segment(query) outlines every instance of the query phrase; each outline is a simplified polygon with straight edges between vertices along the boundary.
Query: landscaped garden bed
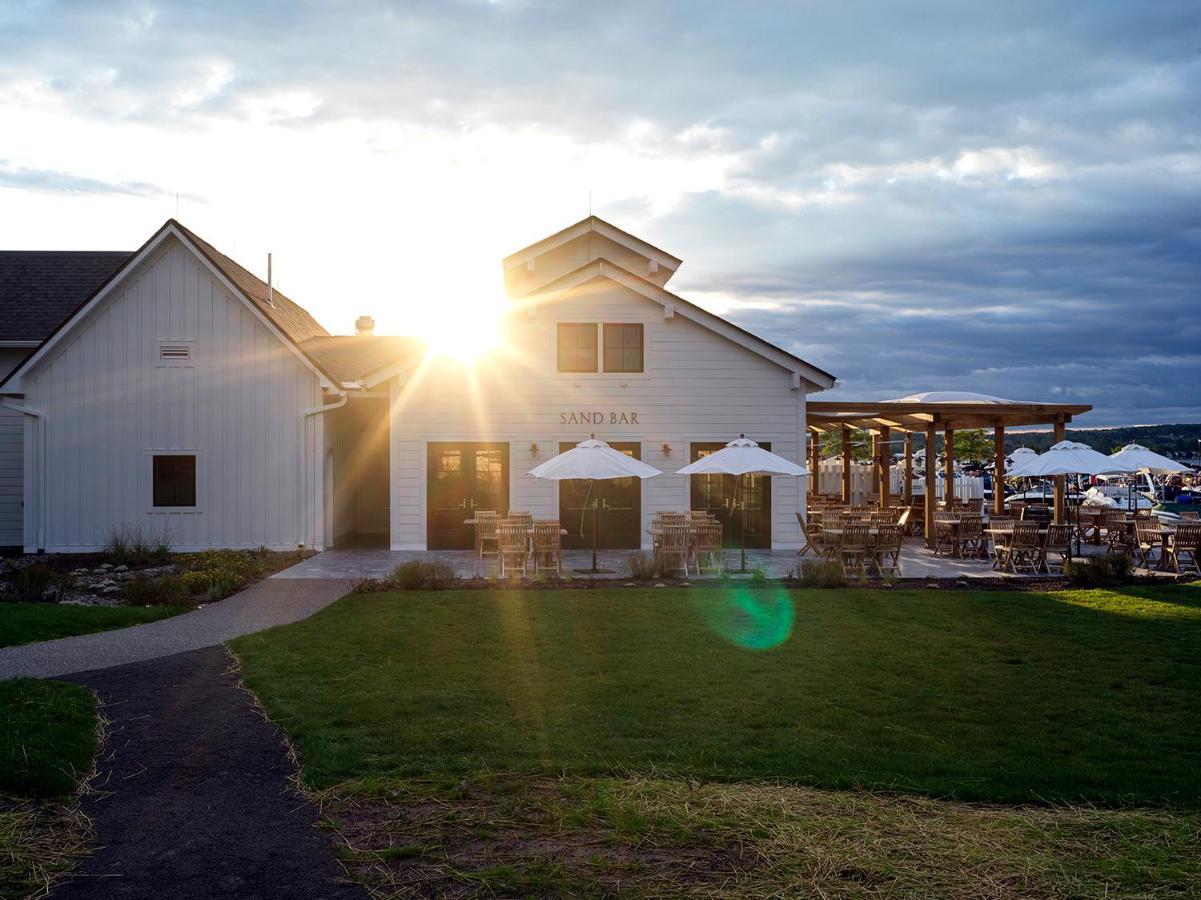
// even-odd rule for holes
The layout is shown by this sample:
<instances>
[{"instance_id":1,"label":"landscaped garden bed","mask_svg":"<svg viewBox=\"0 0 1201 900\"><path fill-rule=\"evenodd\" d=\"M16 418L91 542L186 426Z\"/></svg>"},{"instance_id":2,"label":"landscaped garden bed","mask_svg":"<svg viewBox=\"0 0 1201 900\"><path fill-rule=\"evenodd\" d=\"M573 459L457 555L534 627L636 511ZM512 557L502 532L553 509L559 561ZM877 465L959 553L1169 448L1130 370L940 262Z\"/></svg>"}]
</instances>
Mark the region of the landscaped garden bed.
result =
<instances>
[{"instance_id":1,"label":"landscaped garden bed","mask_svg":"<svg viewBox=\"0 0 1201 900\"><path fill-rule=\"evenodd\" d=\"M1201 587L1192 584L1041 593L958 590L787 590L779 584L736 583L683 589L398 592L351 595L304 622L235 640L245 681L292 739L346 867L381 896L646 892L727 896L909 894L970 896L1189 895L1201 892L1201 698Z\"/></svg>"},{"instance_id":2,"label":"landscaped garden bed","mask_svg":"<svg viewBox=\"0 0 1201 900\"><path fill-rule=\"evenodd\" d=\"M0 647L144 623L193 609L224 598L311 555L305 551L275 552L262 548L255 550L211 550L177 554L167 542L118 533L103 553L26 555L0 561Z\"/></svg>"}]
</instances>

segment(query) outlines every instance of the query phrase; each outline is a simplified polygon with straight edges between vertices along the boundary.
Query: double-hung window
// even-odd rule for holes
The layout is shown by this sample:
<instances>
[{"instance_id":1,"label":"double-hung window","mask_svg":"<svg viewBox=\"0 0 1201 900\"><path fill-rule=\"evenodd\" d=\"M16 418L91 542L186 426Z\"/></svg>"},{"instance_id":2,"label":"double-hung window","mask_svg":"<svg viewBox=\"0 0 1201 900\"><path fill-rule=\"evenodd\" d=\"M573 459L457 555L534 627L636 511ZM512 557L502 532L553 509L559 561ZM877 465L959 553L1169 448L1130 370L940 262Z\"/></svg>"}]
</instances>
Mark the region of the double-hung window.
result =
<instances>
[{"instance_id":1,"label":"double-hung window","mask_svg":"<svg viewBox=\"0 0 1201 900\"><path fill-rule=\"evenodd\" d=\"M598 327L596 323L557 323L557 363L558 371L564 373L594 373L598 371Z\"/></svg>"}]
</instances>

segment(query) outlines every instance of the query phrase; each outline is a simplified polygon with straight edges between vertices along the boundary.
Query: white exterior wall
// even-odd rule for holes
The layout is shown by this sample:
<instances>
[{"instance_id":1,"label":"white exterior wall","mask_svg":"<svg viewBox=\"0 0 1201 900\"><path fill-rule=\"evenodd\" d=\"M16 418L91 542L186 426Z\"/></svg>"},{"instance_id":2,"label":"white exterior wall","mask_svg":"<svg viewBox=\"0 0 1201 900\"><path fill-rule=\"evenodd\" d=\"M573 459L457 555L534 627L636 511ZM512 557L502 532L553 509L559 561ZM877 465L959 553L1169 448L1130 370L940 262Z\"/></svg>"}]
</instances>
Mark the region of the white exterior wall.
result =
<instances>
[{"instance_id":1,"label":"white exterior wall","mask_svg":"<svg viewBox=\"0 0 1201 900\"><path fill-rule=\"evenodd\" d=\"M7 407L0 406L0 547L18 547L23 545L22 477L23 467L23 414ZM0 348L0 379L5 377L32 352L31 348L7 348Z\"/></svg>"},{"instance_id":2,"label":"white exterior wall","mask_svg":"<svg viewBox=\"0 0 1201 900\"><path fill-rule=\"evenodd\" d=\"M304 411L322 403L317 375L239 298L230 293L200 258L172 236L24 377L25 405L42 413L41 420L26 416L25 497L25 549L72 552L101 548L120 524L156 533L166 530L174 549L268 546L278 550L321 545L323 429L320 416L304 417ZM197 456L197 508L191 512L152 509L152 450L193 450ZM159 342L191 342L193 359L183 363L158 361Z\"/></svg>"},{"instance_id":3,"label":"white exterior wall","mask_svg":"<svg viewBox=\"0 0 1201 900\"><path fill-rule=\"evenodd\" d=\"M512 352L493 354L469 377L459 363L444 361L406 380L392 381L391 426L391 543L393 550L426 548L426 445L432 441L508 441L510 449L510 506L543 518L558 518L558 486L528 477L527 471L557 453L560 441L580 441L592 432L605 441L641 441L642 460L667 474L642 482L642 538L656 510L687 510L690 501L687 478L671 474L689 462L691 442L729 441L743 431L754 440L771 442L773 452L805 464L805 386L792 390L789 371L678 315L666 321L661 306L608 279L596 279L584 290L537 309L533 318L519 312L509 322L506 343ZM560 321L644 323L644 374L558 374L555 357L555 323ZM772 478L772 544L778 548L800 547L801 537L794 513L805 508L806 479ZM603 411L606 425L563 424L561 415L575 411ZM609 424L610 412L637 414L637 424ZM536 459L529 454L532 442L540 448ZM669 458L661 450L664 442L672 447Z\"/></svg>"}]
</instances>

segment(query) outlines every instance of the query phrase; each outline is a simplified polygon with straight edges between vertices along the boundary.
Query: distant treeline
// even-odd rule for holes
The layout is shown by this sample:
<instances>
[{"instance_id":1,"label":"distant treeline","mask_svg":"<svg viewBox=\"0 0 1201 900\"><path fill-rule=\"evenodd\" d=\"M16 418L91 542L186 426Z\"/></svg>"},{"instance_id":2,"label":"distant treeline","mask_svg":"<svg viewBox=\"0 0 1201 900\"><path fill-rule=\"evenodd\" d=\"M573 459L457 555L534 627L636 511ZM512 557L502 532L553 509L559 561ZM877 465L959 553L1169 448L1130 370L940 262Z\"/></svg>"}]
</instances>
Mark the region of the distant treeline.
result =
<instances>
[{"instance_id":1,"label":"distant treeline","mask_svg":"<svg viewBox=\"0 0 1201 900\"><path fill-rule=\"evenodd\" d=\"M1176 458L1183 457L1192 458L1198 456L1201 449L1201 424L1174 424L1170 425L1135 426L1091 430L1087 429L1067 429L1067 439L1078 441L1106 454L1110 454L1129 443L1138 443L1155 452ZM1008 451L1021 447L1029 447L1041 453L1055 443L1052 432L1033 433L1006 433L1006 446Z\"/></svg>"},{"instance_id":2,"label":"distant treeline","mask_svg":"<svg viewBox=\"0 0 1201 900\"><path fill-rule=\"evenodd\" d=\"M1201 424L1174 424L1168 425L1132 426L1102 429L1067 429L1067 438L1084 443L1107 455L1130 443L1138 443L1156 452L1175 458L1195 458L1201 456ZM1008 453L1019 447L1029 447L1041 453L1048 449L1054 442L1053 432L1006 432L1006 449ZM968 457L978 457L983 460L991 459L992 429L987 429L982 436L989 445L968 453ZM915 450L924 445L924 437L916 432L912 437ZM980 442L969 439L964 441L962 435L956 442L957 446ZM900 452L899 442L892 447L894 455ZM964 448L960 447L961 459Z\"/></svg>"}]
</instances>

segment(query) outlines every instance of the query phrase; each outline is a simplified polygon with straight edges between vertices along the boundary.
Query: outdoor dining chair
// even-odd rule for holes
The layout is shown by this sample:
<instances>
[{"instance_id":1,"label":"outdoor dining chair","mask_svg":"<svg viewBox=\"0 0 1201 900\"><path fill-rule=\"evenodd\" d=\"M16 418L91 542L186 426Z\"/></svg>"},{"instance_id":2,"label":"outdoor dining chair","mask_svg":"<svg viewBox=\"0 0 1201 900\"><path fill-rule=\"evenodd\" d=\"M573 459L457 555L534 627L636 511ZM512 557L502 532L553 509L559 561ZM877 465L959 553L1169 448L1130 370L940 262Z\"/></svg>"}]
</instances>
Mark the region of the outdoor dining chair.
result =
<instances>
[{"instance_id":1,"label":"outdoor dining chair","mask_svg":"<svg viewBox=\"0 0 1201 900\"><path fill-rule=\"evenodd\" d=\"M866 566L870 526L860 523L843 524L837 545L837 555L845 576L849 575L849 567L853 566L858 569L861 578L866 578Z\"/></svg>"},{"instance_id":2,"label":"outdoor dining chair","mask_svg":"<svg viewBox=\"0 0 1201 900\"><path fill-rule=\"evenodd\" d=\"M935 511L934 516L935 539L934 546L934 555L941 555L944 545L954 553L957 549L956 532L958 527L959 517L955 513L948 511Z\"/></svg>"},{"instance_id":3,"label":"outdoor dining chair","mask_svg":"<svg viewBox=\"0 0 1201 900\"><path fill-rule=\"evenodd\" d=\"M523 577L528 574L529 551L529 537L530 525L523 520L502 519L497 523L498 551L500 567L500 575L502 579L512 571L520 570Z\"/></svg>"},{"instance_id":4,"label":"outdoor dining chair","mask_svg":"<svg viewBox=\"0 0 1201 900\"><path fill-rule=\"evenodd\" d=\"M964 514L960 519L960 525L957 539L960 557L970 555L981 557L986 556L986 548L982 517L977 514Z\"/></svg>"},{"instance_id":5,"label":"outdoor dining chair","mask_svg":"<svg viewBox=\"0 0 1201 900\"><path fill-rule=\"evenodd\" d=\"M533 521L532 513L527 511L510 511L506 517L509 521L524 524L527 530L532 527Z\"/></svg>"},{"instance_id":6,"label":"outdoor dining chair","mask_svg":"<svg viewBox=\"0 0 1201 900\"><path fill-rule=\"evenodd\" d=\"M1128 552L1130 544L1126 512L1122 510L1108 510L1103 513L1100 525L1102 532L1103 542L1107 545L1110 552Z\"/></svg>"},{"instance_id":7,"label":"outdoor dining chair","mask_svg":"<svg viewBox=\"0 0 1201 900\"><path fill-rule=\"evenodd\" d=\"M1005 552L1007 568L1016 573L1020 567L1028 568L1032 574L1037 574L1041 563L1042 549L1040 544L1038 523L1030 521L1016 522L1009 544Z\"/></svg>"},{"instance_id":8,"label":"outdoor dining chair","mask_svg":"<svg viewBox=\"0 0 1201 900\"><path fill-rule=\"evenodd\" d=\"M1135 522L1136 546L1136 555L1141 566L1148 568L1152 567L1152 554L1159 553L1156 563L1162 560L1163 549L1162 545L1163 537L1160 527L1157 522L1153 523L1149 518L1144 520L1136 518Z\"/></svg>"},{"instance_id":9,"label":"outdoor dining chair","mask_svg":"<svg viewBox=\"0 0 1201 900\"><path fill-rule=\"evenodd\" d=\"M895 576L900 574L899 558L902 550L903 532L902 525L880 525L872 549L875 563L881 574L887 573Z\"/></svg>"},{"instance_id":10,"label":"outdoor dining chair","mask_svg":"<svg viewBox=\"0 0 1201 900\"><path fill-rule=\"evenodd\" d=\"M535 575L541 572L553 572L557 575L562 574L562 553L561 526L558 521L538 521L533 524L533 549L534 571Z\"/></svg>"},{"instance_id":11,"label":"outdoor dining chair","mask_svg":"<svg viewBox=\"0 0 1201 900\"><path fill-rule=\"evenodd\" d=\"M716 522L710 523L706 522L692 526L693 538L692 553L696 569L698 575L708 572L720 575L723 569L722 554L722 526Z\"/></svg>"},{"instance_id":12,"label":"outdoor dining chair","mask_svg":"<svg viewBox=\"0 0 1201 900\"><path fill-rule=\"evenodd\" d=\"M475 532L475 541L478 558L483 558L497 555L498 549L498 541L496 528L499 520L499 512L492 510L475 510L474 517L477 522Z\"/></svg>"},{"instance_id":13,"label":"outdoor dining chair","mask_svg":"<svg viewBox=\"0 0 1201 900\"><path fill-rule=\"evenodd\" d=\"M1042 565L1049 573L1052 568L1050 554L1057 554L1059 558L1055 566L1061 573L1064 568L1064 563L1070 555L1073 529L1071 525L1061 524L1057 525L1053 524L1048 527L1042 553Z\"/></svg>"},{"instance_id":14,"label":"outdoor dining chair","mask_svg":"<svg viewBox=\"0 0 1201 900\"><path fill-rule=\"evenodd\" d=\"M691 552L691 528L684 524L669 523L662 526L657 556L660 567L666 571L683 570L686 577L689 573L689 560Z\"/></svg>"},{"instance_id":15,"label":"outdoor dining chair","mask_svg":"<svg viewBox=\"0 0 1201 900\"><path fill-rule=\"evenodd\" d=\"M1175 571L1179 573L1181 569L1181 565L1184 561L1196 572L1201 572L1201 567L1198 560L1198 553L1201 548L1201 523L1193 522L1182 522L1177 528L1170 542L1165 548L1170 563Z\"/></svg>"}]
</instances>

